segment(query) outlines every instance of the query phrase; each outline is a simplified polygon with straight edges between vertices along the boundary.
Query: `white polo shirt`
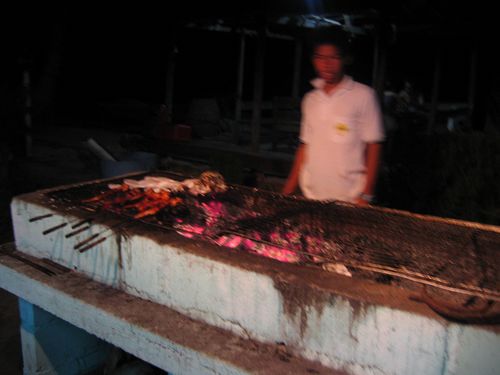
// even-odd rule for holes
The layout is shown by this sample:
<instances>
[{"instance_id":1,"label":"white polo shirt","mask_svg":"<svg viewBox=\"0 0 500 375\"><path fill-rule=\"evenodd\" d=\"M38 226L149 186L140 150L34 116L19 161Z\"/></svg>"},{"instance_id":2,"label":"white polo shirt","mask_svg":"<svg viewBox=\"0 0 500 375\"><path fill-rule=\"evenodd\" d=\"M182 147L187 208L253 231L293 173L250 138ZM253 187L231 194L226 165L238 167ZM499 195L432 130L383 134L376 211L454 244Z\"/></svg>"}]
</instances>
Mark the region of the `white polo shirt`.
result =
<instances>
[{"instance_id":1,"label":"white polo shirt","mask_svg":"<svg viewBox=\"0 0 500 375\"><path fill-rule=\"evenodd\" d=\"M365 153L367 143L381 142L384 138L381 111L374 90L363 84L353 81L350 76L345 76L339 84L329 95L323 91L324 81L316 78L312 83L315 89L306 94L302 102L302 113L300 137L301 141L307 145L304 163L301 169L299 179L301 190L307 198L321 200L338 200L354 202L364 189L366 178Z\"/></svg>"}]
</instances>

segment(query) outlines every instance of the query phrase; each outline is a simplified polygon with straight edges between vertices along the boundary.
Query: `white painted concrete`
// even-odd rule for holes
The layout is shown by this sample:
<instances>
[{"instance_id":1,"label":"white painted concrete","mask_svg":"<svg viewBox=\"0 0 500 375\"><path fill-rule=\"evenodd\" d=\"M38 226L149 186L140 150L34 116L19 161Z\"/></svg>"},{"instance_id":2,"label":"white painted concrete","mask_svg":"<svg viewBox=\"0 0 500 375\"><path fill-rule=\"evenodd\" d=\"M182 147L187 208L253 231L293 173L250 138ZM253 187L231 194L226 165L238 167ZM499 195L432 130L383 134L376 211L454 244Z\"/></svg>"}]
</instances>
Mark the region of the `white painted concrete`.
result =
<instances>
[{"instance_id":1,"label":"white painted concrete","mask_svg":"<svg viewBox=\"0 0 500 375\"><path fill-rule=\"evenodd\" d=\"M346 298L332 294L320 313L314 306L305 306L305 325L301 323L300 311L295 317L285 314L285 301L269 276L261 273L236 267L166 245L161 245L150 239L135 234L123 240L119 249L112 238L83 254L71 250L76 239L65 239L61 232L46 236L40 234L43 230L61 222L63 218L53 217L33 225L27 219L49 212L45 208L14 199L12 207L16 244L20 250L38 257L48 257L68 267L75 267L94 279L167 306L189 316L219 327L228 329L244 337L248 336L264 342L283 342L300 355L333 368L342 368L352 374L430 374L465 374L465 369L475 369L474 374L497 374L500 364L500 334L478 326L447 324L439 320L397 309L360 303L360 311L356 312ZM120 250L123 267L118 264ZM80 235L78 240L84 239L87 235Z\"/></svg>"},{"instance_id":2,"label":"white painted concrete","mask_svg":"<svg viewBox=\"0 0 500 375\"><path fill-rule=\"evenodd\" d=\"M108 228L98 224L93 224L89 229L69 238L65 238L65 234L71 231L70 225L43 236L43 231L65 222L74 224L81 220L76 217L68 215L64 217L52 210L36 204L30 203L14 198L11 205L11 213L16 244L23 252L39 258L48 258L69 268L78 270L93 279L109 285L117 286L120 280L120 273L118 253L118 248L115 236L111 230L102 234L106 236L111 235L104 243L98 245L91 251L87 251L83 253L73 250L74 245L88 238L93 234L102 232ZM39 221L29 222L30 218L46 214L53 214L53 216Z\"/></svg>"},{"instance_id":3,"label":"white painted concrete","mask_svg":"<svg viewBox=\"0 0 500 375\"><path fill-rule=\"evenodd\" d=\"M268 354L261 365L257 363L249 368L229 360L223 352L221 356L205 354L203 350L196 350L176 342L163 335L157 334L115 314L101 308L34 279L7 266L0 262L0 287L41 308L63 320L92 334L159 368L174 374L198 375L202 374L223 375L240 375L254 373L273 375L279 373L294 373L293 363L289 365ZM25 373L47 375L56 373L49 367L39 367L50 362L49 358L44 358L43 348L31 336L31 332L22 332L28 364ZM243 351L235 338L227 335L228 347L222 346L227 351ZM202 328L201 324L190 321L183 324L196 325L196 330L212 335L214 329ZM304 362L296 368L303 374L307 368L319 367L309 362ZM254 353L250 353L258 362L259 354L258 350ZM333 374L333 372L323 368L322 374ZM65 350L71 351L71 345L67 345ZM302 359L293 358L295 364ZM187 336L194 333L185 331Z\"/></svg>"},{"instance_id":4,"label":"white painted concrete","mask_svg":"<svg viewBox=\"0 0 500 375\"><path fill-rule=\"evenodd\" d=\"M111 349L110 345L85 331L76 327L38 307L20 298L19 305L21 324L20 330L22 346L23 362L23 373L28 375L45 375L54 374L75 375L86 374L97 369L103 365Z\"/></svg>"},{"instance_id":5,"label":"white painted concrete","mask_svg":"<svg viewBox=\"0 0 500 375\"><path fill-rule=\"evenodd\" d=\"M124 268L122 285L128 293L136 294L166 305L188 315L214 325L231 330L243 336L250 335L255 338L271 342L279 336L279 322L282 315L280 308L280 296L269 277L234 267L167 246L160 247L152 240L138 236L132 236L122 245Z\"/></svg>"},{"instance_id":6,"label":"white painted concrete","mask_svg":"<svg viewBox=\"0 0 500 375\"><path fill-rule=\"evenodd\" d=\"M444 363L443 374L455 375L478 374L500 374L500 349L499 334L491 331L483 330L478 329L474 330L464 326L453 324L448 328L448 337L446 351L449 360Z\"/></svg>"}]
</instances>

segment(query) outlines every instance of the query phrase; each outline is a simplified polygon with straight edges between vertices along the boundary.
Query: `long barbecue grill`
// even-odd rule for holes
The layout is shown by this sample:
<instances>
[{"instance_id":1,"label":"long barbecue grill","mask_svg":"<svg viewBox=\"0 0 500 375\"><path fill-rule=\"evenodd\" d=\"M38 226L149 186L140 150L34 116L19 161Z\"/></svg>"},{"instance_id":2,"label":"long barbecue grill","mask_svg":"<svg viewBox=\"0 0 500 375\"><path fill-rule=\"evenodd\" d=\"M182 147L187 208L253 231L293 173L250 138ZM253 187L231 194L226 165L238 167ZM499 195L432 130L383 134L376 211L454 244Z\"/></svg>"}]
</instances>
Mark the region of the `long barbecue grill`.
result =
<instances>
[{"instance_id":1,"label":"long barbecue grill","mask_svg":"<svg viewBox=\"0 0 500 375\"><path fill-rule=\"evenodd\" d=\"M120 183L123 179L56 190L46 194L48 203L55 209L64 210L78 208L88 212L88 218L73 224L69 236L87 227L99 215L113 216L118 221L113 228L126 228L138 222L157 228L173 231L223 246L246 251L288 262L329 269L328 264L342 264L362 277L369 275L365 271L371 272L371 276L382 282L399 282L383 275L408 280L465 295L500 301L500 280L499 267L500 231L496 228L471 223L459 225L454 221L435 218L424 220L419 216L385 209L369 208L354 208L349 205L292 198L265 191L232 185L224 192L195 196L183 192L176 194L180 203L174 206L168 206L152 215L136 218L140 212L134 207L127 209L135 199L127 199L105 208L106 198L85 202L90 198L111 192L108 185ZM74 246L84 252L107 237L93 235ZM120 192L108 195L107 201L122 197ZM64 228L63 222L44 233ZM170 173L159 174L177 179L183 177ZM135 179L140 180L145 175L137 175ZM191 232L193 227L200 228Z\"/></svg>"},{"instance_id":2,"label":"long barbecue grill","mask_svg":"<svg viewBox=\"0 0 500 375\"><path fill-rule=\"evenodd\" d=\"M391 310L422 317L436 319L449 331L448 321L460 322L463 330L470 323L494 323L498 318L497 303L500 299L500 275L499 271L500 227L412 214L407 212L373 207L362 208L337 202L311 201L236 185L203 194L193 194L185 190L174 191L166 195L137 188L123 189L125 179L140 181L146 178L166 178L181 182L187 177L167 172L155 172L73 185L16 197L12 206L17 248L36 257L49 259L112 286L165 305L189 316L261 341L286 343L294 353L333 368L344 368L350 373L364 373L370 361L380 366L379 359L346 352L335 336L322 331L348 318L351 332L361 309L366 320L371 313L368 306L388 306ZM424 305L408 301L412 299L426 303L447 321L428 313ZM381 373L394 373L389 363ZM500 342L498 332L493 327L495 341ZM416 347L428 345L423 337ZM407 373L418 373L418 366ZM358 336L349 346L361 340Z\"/></svg>"}]
</instances>

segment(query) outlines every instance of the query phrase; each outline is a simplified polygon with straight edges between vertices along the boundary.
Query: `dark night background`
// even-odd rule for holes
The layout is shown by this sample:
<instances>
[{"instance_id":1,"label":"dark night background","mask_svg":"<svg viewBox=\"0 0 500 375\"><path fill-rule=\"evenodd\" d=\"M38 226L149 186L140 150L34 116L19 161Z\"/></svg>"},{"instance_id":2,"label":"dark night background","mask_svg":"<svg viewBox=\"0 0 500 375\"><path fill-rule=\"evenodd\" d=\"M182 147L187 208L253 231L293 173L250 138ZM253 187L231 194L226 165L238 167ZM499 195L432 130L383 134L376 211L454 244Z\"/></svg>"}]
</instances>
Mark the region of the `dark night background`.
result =
<instances>
[{"instance_id":1,"label":"dark night background","mask_svg":"<svg viewBox=\"0 0 500 375\"><path fill-rule=\"evenodd\" d=\"M32 81L33 131L35 135L53 126L100 127L117 131L144 132L144 125L165 98L169 43L175 30L177 48L173 113L173 123L184 123L191 101L196 98L216 98L223 118L233 117L237 73L238 39L237 34L203 31L179 27L189 21L212 22L221 19L234 26L255 27L277 16L316 13L362 13L379 15L377 24L388 46L385 85L401 91L405 80L410 81L426 103L430 103L436 50L441 52L442 66L439 103L468 102L470 56L474 47L478 50L475 98L471 120L453 132L445 132L448 113L438 114L436 127L430 135L423 132L425 121L417 114L397 117L399 128L389 135L379 185L380 205L426 213L496 223L500 222L500 210L498 131L499 75L496 71L497 63L493 13L479 3L458 4L451 1L406 0L402 1L279 1L265 2L245 1L203 2L187 1L157 5L109 5L81 3L57 7L39 4L34 6L18 5L3 12L2 33L1 113L4 132L3 149L13 154L14 160L23 160L23 100L22 71L29 66ZM292 41L267 39L264 72L264 100L290 95L294 47ZM349 72L359 81L371 84L373 60L373 38L361 36L353 39L354 63ZM248 38L243 99L252 101L255 41ZM310 88L309 81L314 75L304 51L300 89L300 97Z\"/></svg>"},{"instance_id":2,"label":"dark night background","mask_svg":"<svg viewBox=\"0 0 500 375\"><path fill-rule=\"evenodd\" d=\"M3 14L9 18L3 24L4 52L2 81L14 86L21 69L20 59L30 60L34 85L41 84L47 69L52 69L52 105L59 112L88 109L96 102L122 97L160 104L164 99L168 44L172 28L190 20L232 19L235 23L251 24L276 15L305 14L314 10L349 12L376 11L382 15L383 22L402 26L389 51L388 64L389 80L396 86L401 86L404 79L410 78L417 89L429 97L432 78L434 42L442 38L443 70L440 100L445 101L459 101L467 98L468 56L472 45L488 44L492 36L493 25L489 24L488 9L468 4L460 5L450 1L434 1L416 0L375 2L365 1L274 1L265 4L258 2L208 2L188 1L167 5L162 8L150 5L93 6L86 3L62 6L58 8L41 5L18 8ZM178 34L178 52L176 97L181 102L194 96L234 96L238 40L234 34L185 30ZM293 50L292 42L270 39L266 51L265 94L269 96L286 94L290 91ZM361 37L355 40L355 78L369 84L372 65L372 40ZM307 82L313 75L307 60L304 63L302 93L309 89ZM482 70L495 66L487 46L481 64L485 64ZM428 36L417 28L423 25L433 25L436 35ZM498 75L487 74L488 84L498 83ZM252 62L249 58L247 80L251 80ZM246 96L251 97L251 85L246 85ZM413 31L404 31L404 26L413 25ZM250 54L253 46L249 43Z\"/></svg>"},{"instance_id":3,"label":"dark night background","mask_svg":"<svg viewBox=\"0 0 500 375\"><path fill-rule=\"evenodd\" d=\"M98 159L80 144L89 137L95 137L108 148L121 141L124 135L134 135L145 152L153 150L165 158L177 158L169 150L184 149L184 157L195 156L196 147L190 142L159 142L150 130L161 104L165 103L169 50L175 33L177 46L172 124L185 123L192 99L211 98L216 100L223 120L234 119L239 38L235 33L212 32L183 28L190 21L212 24L220 19L230 26L255 29L277 17L310 14L366 14L380 34L387 48L385 87L400 92L406 79L423 98L425 105L397 109L384 105L384 115L390 119L378 185L378 205L421 213L500 225L500 60L498 52L498 15L489 1L460 2L449 0L391 0L385 1L335 0L204 1L185 0L151 4L147 2L67 2L60 4L18 2L0 7L0 213L0 244L13 240L9 206L12 196L26 192L100 177ZM263 96L264 101L291 94L294 48L293 41L266 39ZM17 298L0 289L0 360L3 374L22 374ZM204 156L211 168L220 170L229 182L256 186L253 169L264 165L265 156L252 166L238 154L223 149ZM354 63L348 72L357 80L372 85L374 37L369 35L353 38ZM427 129L436 53L442 56L439 101L446 109L437 113L435 127ZM256 38L247 38L243 99L251 103L253 96ZM467 102L471 53L477 50L476 86L471 113L467 108L454 109L453 104ZM31 72L32 130L26 129L24 116L26 93L23 83L23 71ZM304 50L299 95L310 89L309 80L314 77L308 56ZM33 136L33 154L27 156L25 145L26 133ZM280 171L264 171L282 182L287 165ZM460 120L451 132L446 123L453 116ZM296 136L284 152L290 162ZM245 151L249 147L247 139L237 147Z\"/></svg>"}]
</instances>

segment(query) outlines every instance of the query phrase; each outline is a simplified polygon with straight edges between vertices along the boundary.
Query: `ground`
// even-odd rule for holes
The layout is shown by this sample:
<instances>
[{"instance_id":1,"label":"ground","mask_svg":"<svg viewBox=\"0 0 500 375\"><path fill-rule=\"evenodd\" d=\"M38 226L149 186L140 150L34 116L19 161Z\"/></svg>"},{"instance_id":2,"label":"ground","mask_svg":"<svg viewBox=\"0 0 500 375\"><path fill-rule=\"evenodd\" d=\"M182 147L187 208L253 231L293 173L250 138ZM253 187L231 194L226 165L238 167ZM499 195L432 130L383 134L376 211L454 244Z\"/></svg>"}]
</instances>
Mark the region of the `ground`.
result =
<instances>
[{"instance_id":1,"label":"ground","mask_svg":"<svg viewBox=\"0 0 500 375\"><path fill-rule=\"evenodd\" d=\"M0 363L2 363L2 373L6 375L13 375L22 374L22 360L20 339L19 330L19 320L17 304L17 297L1 289L0 290L0 332L3 332L0 336Z\"/></svg>"}]
</instances>

